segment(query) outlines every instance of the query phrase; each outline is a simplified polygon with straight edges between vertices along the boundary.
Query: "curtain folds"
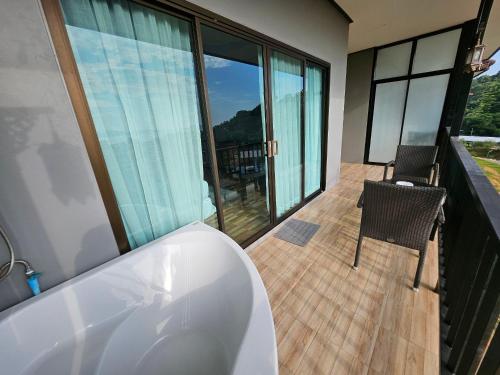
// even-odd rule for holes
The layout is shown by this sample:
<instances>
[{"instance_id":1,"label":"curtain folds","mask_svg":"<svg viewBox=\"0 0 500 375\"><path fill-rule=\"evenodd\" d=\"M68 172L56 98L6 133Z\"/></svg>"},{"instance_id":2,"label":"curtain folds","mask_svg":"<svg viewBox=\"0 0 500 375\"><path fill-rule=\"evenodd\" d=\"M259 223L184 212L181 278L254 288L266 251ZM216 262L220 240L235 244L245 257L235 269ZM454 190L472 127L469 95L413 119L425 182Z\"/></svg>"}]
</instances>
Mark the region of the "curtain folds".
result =
<instances>
[{"instance_id":1,"label":"curtain folds","mask_svg":"<svg viewBox=\"0 0 500 375\"><path fill-rule=\"evenodd\" d=\"M321 143L323 124L323 70L319 67L308 65L306 69L305 109L305 158L304 162L305 174L305 196L308 196L320 189L321 173Z\"/></svg>"},{"instance_id":2,"label":"curtain folds","mask_svg":"<svg viewBox=\"0 0 500 375\"><path fill-rule=\"evenodd\" d=\"M273 135L278 142L278 154L275 158L275 183L277 216L280 216L301 202L301 97L303 88L302 69L301 61L279 52L273 51L271 58L271 71Z\"/></svg>"},{"instance_id":3,"label":"curtain folds","mask_svg":"<svg viewBox=\"0 0 500 375\"><path fill-rule=\"evenodd\" d=\"M131 247L135 248L195 220L202 220L214 214L215 210L203 172L203 158L200 132L202 128L190 34L191 26L189 22L128 1L82 0L61 0L68 33L96 130Z\"/></svg>"}]
</instances>

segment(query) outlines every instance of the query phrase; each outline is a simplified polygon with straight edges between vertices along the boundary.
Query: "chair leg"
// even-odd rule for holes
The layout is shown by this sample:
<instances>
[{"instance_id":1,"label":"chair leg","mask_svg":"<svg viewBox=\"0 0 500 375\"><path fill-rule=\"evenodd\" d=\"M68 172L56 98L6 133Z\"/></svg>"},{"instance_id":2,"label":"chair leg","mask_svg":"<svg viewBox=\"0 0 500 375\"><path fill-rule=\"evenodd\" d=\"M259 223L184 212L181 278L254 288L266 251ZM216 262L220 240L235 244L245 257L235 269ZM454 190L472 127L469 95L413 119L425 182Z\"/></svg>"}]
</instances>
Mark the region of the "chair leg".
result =
<instances>
[{"instance_id":1,"label":"chair leg","mask_svg":"<svg viewBox=\"0 0 500 375\"><path fill-rule=\"evenodd\" d=\"M437 232L438 227L438 223L437 218L433 224L429 240L432 241L434 241L436 232Z\"/></svg>"},{"instance_id":2,"label":"chair leg","mask_svg":"<svg viewBox=\"0 0 500 375\"><path fill-rule=\"evenodd\" d=\"M420 282L423 269L426 255L426 249L427 251L426 247L421 253L420 251L418 264L414 281L413 287L413 291L418 291L419 289Z\"/></svg>"},{"instance_id":3,"label":"chair leg","mask_svg":"<svg viewBox=\"0 0 500 375\"><path fill-rule=\"evenodd\" d=\"M362 243L363 237L360 233L359 235L355 257L355 261L353 267L354 271L358 269L359 261L361 250Z\"/></svg>"}]
</instances>

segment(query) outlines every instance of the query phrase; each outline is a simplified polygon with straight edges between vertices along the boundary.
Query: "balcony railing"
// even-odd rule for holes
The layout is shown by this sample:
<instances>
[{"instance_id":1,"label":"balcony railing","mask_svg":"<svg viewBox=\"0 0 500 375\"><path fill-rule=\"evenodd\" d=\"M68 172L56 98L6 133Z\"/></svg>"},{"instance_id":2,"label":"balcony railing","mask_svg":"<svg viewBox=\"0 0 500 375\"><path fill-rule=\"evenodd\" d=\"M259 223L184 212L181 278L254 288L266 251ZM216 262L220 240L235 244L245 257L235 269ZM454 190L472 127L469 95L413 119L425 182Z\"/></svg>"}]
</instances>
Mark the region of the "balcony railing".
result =
<instances>
[{"instance_id":1,"label":"balcony railing","mask_svg":"<svg viewBox=\"0 0 500 375\"><path fill-rule=\"evenodd\" d=\"M441 230L441 254L440 258L441 286L441 311L442 365L443 373L468 374L493 374L497 369L500 357L500 340L497 328L499 312L500 278L500 198L487 178L465 148L455 136L450 138L444 133L440 145L440 159L442 166L442 176L439 183L447 189L448 195L445 207L446 221Z\"/></svg>"}]
</instances>

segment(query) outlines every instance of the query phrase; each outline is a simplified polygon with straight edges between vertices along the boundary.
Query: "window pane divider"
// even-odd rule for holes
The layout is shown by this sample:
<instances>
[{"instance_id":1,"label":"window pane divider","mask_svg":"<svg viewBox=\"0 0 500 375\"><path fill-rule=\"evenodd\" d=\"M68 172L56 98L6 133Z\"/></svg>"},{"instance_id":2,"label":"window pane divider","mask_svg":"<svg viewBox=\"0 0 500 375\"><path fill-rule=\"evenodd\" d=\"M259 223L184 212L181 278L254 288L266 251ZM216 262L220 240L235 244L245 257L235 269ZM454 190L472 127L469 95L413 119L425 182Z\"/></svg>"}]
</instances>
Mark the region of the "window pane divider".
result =
<instances>
[{"instance_id":1,"label":"window pane divider","mask_svg":"<svg viewBox=\"0 0 500 375\"><path fill-rule=\"evenodd\" d=\"M201 33L201 26L199 18L195 17L192 25L194 36L194 51L197 69L197 83L200 100L203 124L207 139L213 183L215 201L216 205L219 230L225 232L225 226L223 214L223 208L221 194L221 186L220 186L215 147L215 141L212 129L211 115L208 100L208 91L205 67L203 56L203 49Z\"/></svg>"}]
</instances>

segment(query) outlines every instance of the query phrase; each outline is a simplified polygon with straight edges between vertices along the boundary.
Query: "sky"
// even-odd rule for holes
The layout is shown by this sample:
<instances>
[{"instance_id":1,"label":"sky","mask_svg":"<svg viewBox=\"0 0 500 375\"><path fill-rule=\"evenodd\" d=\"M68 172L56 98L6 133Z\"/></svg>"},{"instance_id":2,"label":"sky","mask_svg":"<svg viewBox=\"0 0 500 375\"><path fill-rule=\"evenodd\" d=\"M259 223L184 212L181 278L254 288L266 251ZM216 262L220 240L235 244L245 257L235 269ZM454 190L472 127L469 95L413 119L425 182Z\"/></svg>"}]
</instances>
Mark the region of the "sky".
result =
<instances>
[{"instance_id":1,"label":"sky","mask_svg":"<svg viewBox=\"0 0 500 375\"><path fill-rule=\"evenodd\" d=\"M205 62L211 114L213 125L217 125L232 118L239 110L252 110L260 103L261 89L259 82L259 73L262 74L262 68L252 65L211 56L204 55Z\"/></svg>"},{"instance_id":2,"label":"sky","mask_svg":"<svg viewBox=\"0 0 500 375\"><path fill-rule=\"evenodd\" d=\"M492 57L493 60L495 60L495 64L491 66L490 66L489 70L484 73L484 75L494 75L498 72L500 71L500 50L498 50Z\"/></svg>"}]
</instances>

